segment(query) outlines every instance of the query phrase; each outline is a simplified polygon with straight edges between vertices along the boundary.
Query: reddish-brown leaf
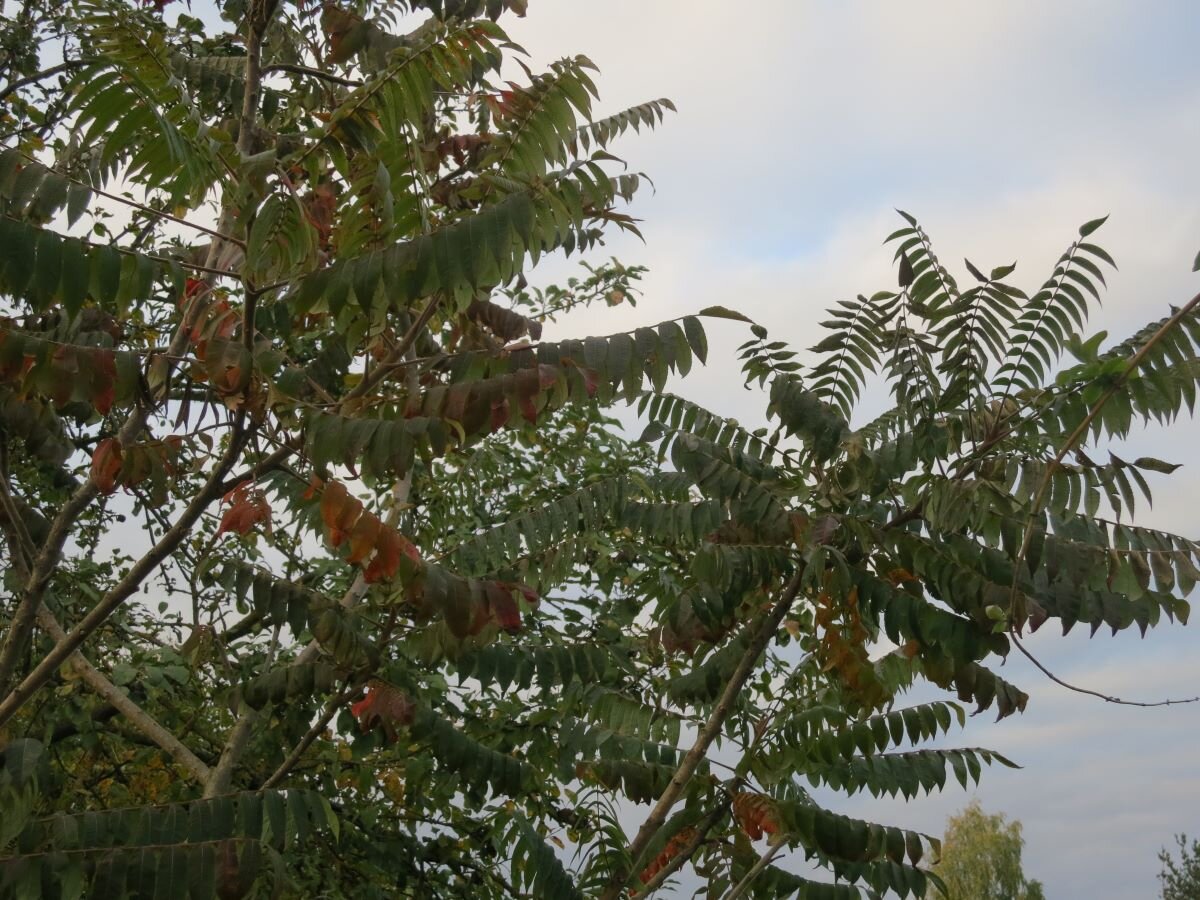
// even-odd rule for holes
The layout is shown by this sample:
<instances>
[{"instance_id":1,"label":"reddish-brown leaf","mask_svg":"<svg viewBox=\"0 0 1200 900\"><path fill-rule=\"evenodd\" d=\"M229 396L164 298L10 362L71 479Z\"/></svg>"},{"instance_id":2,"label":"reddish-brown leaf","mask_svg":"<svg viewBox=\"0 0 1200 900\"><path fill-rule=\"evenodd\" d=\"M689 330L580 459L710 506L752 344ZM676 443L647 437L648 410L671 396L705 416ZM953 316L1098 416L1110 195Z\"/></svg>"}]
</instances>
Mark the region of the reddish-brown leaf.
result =
<instances>
[{"instance_id":1,"label":"reddish-brown leaf","mask_svg":"<svg viewBox=\"0 0 1200 900\"><path fill-rule=\"evenodd\" d=\"M583 378L585 389L589 397L594 398L598 391L600 380L599 372L594 369L580 365L569 359L563 359L563 363L568 363L574 366Z\"/></svg>"},{"instance_id":2,"label":"reddish-brown leaf","mask_svg":"<svg viewBox=\"0 0 1200 900\"><path fill-rule=\"evenodd\" d=\"M510 633L514 633L520 631L522 624L520 610L511 588L499 582L490 581L485 583L488 604L492 617L500 628Z\"/></svg>"},{"instance_id":3,"label":"reddish-brown leaf","mask_svg":"<svg viewBox=\"0 0 1200 900\"><path fill-rule=\"evenodd\" d=\"M111 493L115 490L117 483L117 478L122 468L123 460L122 447L116 437L103 440L98 443L93 453L90 474L93 481L101 492L107 494Z\"/></svg>"},{"instance_id":4,"label":"reddish-brown leaf","mask_svg":"<svg viewBox=\"0 0 1200 900\"><path fill-rule=\"evenodd\" d=\"M115 400L115 385L117 377L114 352L105 348L97 348L90 352L91 372L91 401L96 410L103 415L109 412Z\"/></svg>"},{"instance_id":5,"label":"reddish-brown leaf","mask_svg":"<svg viewBox=\"0 0 1200 900\"><path fill-rule=\"evenodd\" d=\"M368 583L373 583L392 578L395 574L399 566L403 538L394 529L386 527L380 531L375 546L376 552L364 574L364 580Z\"/></svg>"},{"instance_id":6,"label":"reddish-brown leaf","mask_svg":"<svg viewBox=\"0 0 1200 900\"><path fill-rule=\"evenodd\" d=\"M765 834L775 834L781 830L778 809L773 800L768 796L751 792L740 792L734 796L732 804L733 817L739 826L752 840L757 840Z\"/></svg>"},{"instance_id":7,"label":"reddish-brown leaf","mask_svg":"<svg viewBox=\"0 0 1200 900\"><path fill-rule=\"evenodd\" d=\"M696 836L696 829L692 826L687 826L672 836L661 852L640 874L640 879L643 884L648 883L679 854L683 851Z\"/></svg>"},{"instance_id":8,"label":"reddish-brown leaf","mask_svg":"<svg viewBox=\"0 0 1200 900\"><path fill-rule=\"evenodd\" d=\"M378 679L372 679L368 684L366 695L351 706L351 713L359 722L361 728L365 731L377 725L382 726L390 739L395 740L397 727L411 724L415 710L415 705L410 697L403 691L389 683Z\"/></svg>"},{"instance_id":9,"label":"reddish-brown leaf","mask_svg":"<svg viewBox=\"0 0 1200 900\"><path fill-rule=\"evenodd\" d=\"M271 510L264 493L248 481L241 483L228 492L223 501L231 505L224 513L216 536L219 537L226 532L231 531L242 535L246 534L256 525L270 522Z\"/></svg>"},{"instance_id":10,"label":"reddish-brown leaf","mask_svg":"<svg viewBox=\"0 0 1200 900\"><path fill-rule=\"evenodd\" d=\"M383 524L377 516L364 511L359 516L349 534L350 553L346 561L352 564L357 564L368 558L371 552L375 550L377 543L381 537L381 528Z\"/></svg>"},{"instance_id":11,"label":"reddish-brown leaf","mask_svg":"<svg viewBox=\"0 0 1200 900\"><path fill-rule=\"evenodd\" d=\"M330 543L336 548L344 542L363 510L363 503L350 495L347 490L340 482L331 481L322 492L321 507L322 519L328 530Z\"/></svg>"},{"instance_id":12,"label":"reddish-brown leaf","mask_svg":"<svg viewBox=\"0 0 1200 900\"><path fill-rule=\"evenodd\" d=\"M511 413L510 405L507 397L501 396L494 399L491 404L490 429L493 432L503 427L509 420Z\"/></svg>"}]
</instances>

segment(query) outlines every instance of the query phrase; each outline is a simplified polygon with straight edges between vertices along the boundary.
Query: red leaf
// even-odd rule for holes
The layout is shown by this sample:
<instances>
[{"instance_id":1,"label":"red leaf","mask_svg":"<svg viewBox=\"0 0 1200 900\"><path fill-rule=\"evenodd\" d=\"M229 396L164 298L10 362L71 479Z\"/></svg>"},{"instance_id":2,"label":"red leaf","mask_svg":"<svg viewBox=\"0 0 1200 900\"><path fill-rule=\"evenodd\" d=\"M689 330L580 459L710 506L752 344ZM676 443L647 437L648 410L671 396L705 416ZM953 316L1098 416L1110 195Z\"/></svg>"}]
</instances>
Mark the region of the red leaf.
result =
<instances>
[{"instance_id":1,"label":"red leaf","mask_svg":"<svg viewBox=\"0 0 1200 900\"><path fill-rule=\"evenodd\" d=\"M358 518L349 534L350 546L350 553L346 561L352 564L357 564L366 559L375 548L381 536L382 521L376 516L364 511Z\"/></svg>"},{"instance_id":2,"label":"red leaf","mask_svg":"<svg viewBox=\"0 0 1200 900\"><path fill-rule=\"evenodd\" d=\"M363 510L363 504L357 499L350 496L344 485L339 482L334 481L329 483L322 494L321 507L322 519L328 530L330 543L336 548L344 542Z\"/></svg>"},{"instance_id":3,"label":"red leaf","mask_svg":"<svg viewBox=\"0 0 1200 900\"><path fill-rule=\"evenodd\" d=\"M373 678L368 684L366 696L351 706L351 713L359 722L364 732L378 724L382 726L390 739L395 740L396 726L405 726L411 724L415 710L415 705L410 697L403 691L387 682Z\"/></svg>"},{"instance_id":4,"label":"red leaf","mask_svg":"<svg viewBox=\"0 0 1200 900\"><path fill-rule=\"evenodd\" d=\"M694 838L697 830L692 826L686 826L673 836L660 853L640 874L640 879L643 884L647 884L680 853L681 853Z\"/></svg>"},{"instance_id":5,"label":"red leaf","mask_svg":"<svg viewBox=\"0 0 1200 900\"><path fill-rule=\"evenodd\" d=\"M493 432L504 426L508 421L511 414L510 405L507 397L502 396L493 400L491 406L490 429Z\"/></svg>"},{"instance_id":6,"label":"red leaf","mask_svg":"<svg viewBox=\"0 0 1200 900\"><path fill-rule=\"evenodd\" d=\"M561 361L562 364L573 366L580 374L584 382L585 389L589 397L595 397L599 386L599 374L597 370L580 365L575 360L565 356Z\"/></svg>"},{"instance_id":7,"label":"red leaf","mask_svg":"<svg viewBox=\"0 0 1200 900\"><path fill-rule=\"evenodd\" d=\"M385 528L379 533L376 545L376 552L364 574L364 580L368 583L374 583L388 579L394 576L399 566L403 538L394 529Z\"/></svg>"},{"instance_id":8,"label":"red leaf","mask_svg":"<svg viewBox=\"0 0 1200 900\"><path fill-rule=\"evenodd\" d=\"M498 582L485 582L488 604L492 617L500 628L510 633L520 632L522 622L519 607L510 589Z\"/></svg>"},{"instance_id":9,"label":"red leaf","mask_svg":"<svg viewBox=\"0 0 1200 900\"><path fill-rule=\"evenodd\" d=\"M530 608L538 604L538 595L531 587L519 583L490 581L485 583L485 591L491 616L499 627L513 634L522 628L522 618L518 601L514 596L514 592L520 594Z\"/></svg>"},{"instance_id":10,"label":"red leaf","mask_svg":"<svg viewBox=\"0 0 1200 900\"><path fill-rule=\"evenodd\" d=\"M257 524L270 521L271 510L264 493L247 481L235 486L222 501L231 504L223 515L216 536L219 537L228 530L243 535L247 533Z\"/></svg>"},{"instance_id":11,"label":"red leaf","mask_svg":"<svg viewBox=\"0 0 1200 900\"><path fill-rule=\"evenodd\" d=\"M102 493L108 494L113 492L116 487L116 480L122 468L123 461L122 446L116 438L108 438L98 443L93 454L90 473L92 479Z\"/></svg>"},{"instance_id":12,"label":"red leaf","mask_svg":"<svg viewBox=\"0 0 1200 900\"><path fill-rule=\"evenodd\" d=\"M539 389L543 390L549 389L557 383L559 375L559 369L554 366L539 363L538 368Z\"/></svg>"},{"instance_id":13,"label":"red leaf","mask_svg":"<svg viewBox=\"0 0 1200 900\"><path fill-rule=\"evenodd\" d=\"M109 412L115 400L115 384L117 376L115 362L115 357L112 351L107 349L95 349L91 353L92 372L91 370L92 388L91 401L96 410L103 415Z\"/></svg>"},{"instance_id":14,"label":"red leaf","mask_svg":"<svg viewBox=\"0 0 1200 900\"><path fill-rule=\"evenodd\" d=\"M781 830L777 808L773 800L768 796L751 792L740 792L733 798L732 809L734 820L752 840L757 840L765 834L775 834Z\"/></svg>"},{"instance_id":15,"label":"red leaf","mask_svg":"<svg viewBox=\"0 0 1200 900\"><path fill-rule=\"evenodd\" d=\"M374 583L395 577L405 558L413 564L402 577L406 581L410 580L411 575L421 564L420 556L415 546L393 527L381 523L374 547L376 552L364 574L364 580L368 583ZM363 519L367 517L369 513L364 513Z\"/></svg>"}]
</instances>

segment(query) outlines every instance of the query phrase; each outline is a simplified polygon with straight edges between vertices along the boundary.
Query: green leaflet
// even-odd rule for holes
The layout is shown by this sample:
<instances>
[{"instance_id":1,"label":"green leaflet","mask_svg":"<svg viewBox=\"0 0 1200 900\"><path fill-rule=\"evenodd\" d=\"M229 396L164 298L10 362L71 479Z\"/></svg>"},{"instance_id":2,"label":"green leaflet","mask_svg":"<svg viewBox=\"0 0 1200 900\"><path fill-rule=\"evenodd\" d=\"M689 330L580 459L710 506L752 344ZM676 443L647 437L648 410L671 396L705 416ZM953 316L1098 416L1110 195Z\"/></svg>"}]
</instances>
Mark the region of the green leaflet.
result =
<instances>
[{"instance_id":1,"label":"green leaflet","mask_svg":"<svg viewBox=\"0 0 1200 900\"><path fill-rule=\"evenodd\" d=\"M86 292L97 304L111 310L133 299L151 299L154 284L164 282L172 288L181 288L184 281L183 268L176 263L129 251L123 253L110 246L96 246L77 238L62 235L26 222L4 217L0 223L0 289L29 301L34 308L44 310L60 302L72 313L78 312Z\"/></svg>"},{"instance_id":2,"label":"green leaflet","mask_svg":"<svg viewBox=\"0 0 1200 900\"><path fill-rule=\"evenodd\" d=\"M515 797L524 794L532 784L535 773L529 765L507 754L498 752L472 739L446 720L427 708L417 709L411 728L413 738L426 743L444 771L454 773L464 779L464 783L477 789L485 785L491 788L492 793Z\"/></svg>"},{"instance_id":3,"label":"green leaflet","mask_svg":"<svg viewBox=\"0 0 1200 900\"><path fill-rule=\"evenodd\" d=\"M327 801L315 792L293 789L284 792L236 793L210 799L152 807L137 807L32 820L20 834L20 856L0 856L0 892L19 891L19 884L58 882L69 896L78 896L84 882L121 896L130 891L145 896L212 898L225 895L232 889L248 890L264 876L278 878L279 854L319 833L338 838L338 823ZM220 867L217 861L232 854L237 865Z\"/></svg>"},{"instance_id":4,"label":"green leaflet","mask_svg":"<svg viewBox=\"0 0 1200 900\"><path fill-rule=\"evenodd\" d=\"M578 889L556 853L552 850L524 817L517 814L513 820L513 830L515 834L513 868L533 896L550 900L582 900L584 895Z\"/></svg>"}]
</instances>

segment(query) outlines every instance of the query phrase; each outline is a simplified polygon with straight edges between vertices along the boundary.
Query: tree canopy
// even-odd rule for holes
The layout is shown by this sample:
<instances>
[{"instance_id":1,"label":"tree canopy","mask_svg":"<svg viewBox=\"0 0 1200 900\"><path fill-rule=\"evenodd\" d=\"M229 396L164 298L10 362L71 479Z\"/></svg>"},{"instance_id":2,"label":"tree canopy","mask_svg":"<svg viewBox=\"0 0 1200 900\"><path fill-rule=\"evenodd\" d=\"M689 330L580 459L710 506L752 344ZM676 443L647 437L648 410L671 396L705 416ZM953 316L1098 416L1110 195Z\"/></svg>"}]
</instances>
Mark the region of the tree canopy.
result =
<instances>
[{"instance_id":1,"label":"tree canopy","mask_svg":"<svg viewBox=\"0 0 1200 900\"><path fill-rule=\"evenodd\" d=\"M898 286L835 304L816 347L798 351L736 310L717 307L627 332L576 338L552 333L561 312L636 301L641 268L596 258L606 232L637 229L627 205L645 181L614 155L618 139L659 124L673 107L665 98L601 115L592 62L574 55L535 73L503 28L522 0L325 3L218 1L219 26L159 1L26 4L3 28L0 136L0 497L5 593L0 612L0 896L54 896L605 897L652 894L689 865L713 897L922 897L938 886L936 837L831 812L813 789L910 796L979 781L984 765L1012 763L987 749L941 746L972 709L1010 716L1028 700L992 666L1043 624L1116 631L1188 618L1187 594L1200 576L1195 542L1134 524L1133 512L1173 463L1097 451L1146 421L1169 422L1195 405L1200 324L1193 299L1118 342L1084 332L1113 261L1084 223L1046 279L1027 292L1012 282L1015 266L967 267L961 287L911 214L891 236ZM747 330L740 353L745 384L768 426L751 430L686 398L678 380L708 359L705 320ZM530 280L550 254L589 258L556 287ZM855 404L868 388L890 398L882 415L859 422ZM922 679L956 698L906 705L903 694ZM627 405L645 426L633 441L611 412Z\"/></svg>"},{"instance_id":2,"label":"tree canopy","mask_svg":"<svg viewBox=\"0 0 1200 900\"><path fill-rule=\"evenodd\" d=\"M1009 822L1003 814L989 814L984 812L978 800L973 800L960 812L948 820L942 844L942 855L934 869L944 883L948 900L1044 900L1044 894L1039 881L1026 879L1021 858L1025 842L1020 821Z\"/></svg>"}]
</instances>

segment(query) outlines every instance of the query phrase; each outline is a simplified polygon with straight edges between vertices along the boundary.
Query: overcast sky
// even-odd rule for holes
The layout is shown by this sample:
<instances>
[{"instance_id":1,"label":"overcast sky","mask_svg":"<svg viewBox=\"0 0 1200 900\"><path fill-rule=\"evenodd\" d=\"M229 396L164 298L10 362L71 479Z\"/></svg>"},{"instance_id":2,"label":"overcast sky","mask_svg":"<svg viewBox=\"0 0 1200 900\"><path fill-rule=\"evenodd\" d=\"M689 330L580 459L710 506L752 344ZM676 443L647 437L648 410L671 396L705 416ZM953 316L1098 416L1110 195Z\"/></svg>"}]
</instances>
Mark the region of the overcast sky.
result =
<instances>
[{"instance_id":1,"label":"overcast sky","mask_svg":"<svg viewBox=\"0 0 1200 900\"><path fill-rule=\"evenodd\" d=\"M719 302L742 310L800 348L815 344L822 310L836 300L891 287L895 280L882 239L899 224L895 206L918 215L953 271L966 256L983 269L1020 260L1012 281L1033 292L1084 221L1110 212L1112 219L1096 236L1121 266L1094 324L1118 338L1190 298L1200 287L1189 266L1200 244L1200 9L1192 2L757 2L532 0L528 19L506 19L508 31L538 62L582 52L599 64L602 113L665 95L680 108L655 134L627 139L616 149L658 186L635 204L647 243L621 239L610 245L623 261L651 267L640 306L569 318L546 335L560 338L651 323ZM1200 704L1156 709L1118 707L1065 691L1015 657L1002 672L1032 695L1028 712L995 725L988 714L972 720L957 744L997 749L1026 768L987 771L978 794L986 808L1021 819L1026 829L1026 873L1043 881L1052 900L1156 897L1157 850L1181 830L1200 836L1200 775L1196 770ZM1039 633L1030 645L1060 676L1103 692L1143 700L1200 695L1200 638L1194 627L1161 628L1147 637ZM1200 537L1200 467L1192 464L1199 426L1185 422L1138 436L1131 449L1186 464L1174 477L1155 481L1160 497L1144 522ZM709 367L681 384L681 392L726 414L750 418L764 403L742 393L732 352L744 332L715 327ZM825 798L839 809L940 834L945 818L972 796L956 788L910 804Z\"/></svg>"}]
</instances>

